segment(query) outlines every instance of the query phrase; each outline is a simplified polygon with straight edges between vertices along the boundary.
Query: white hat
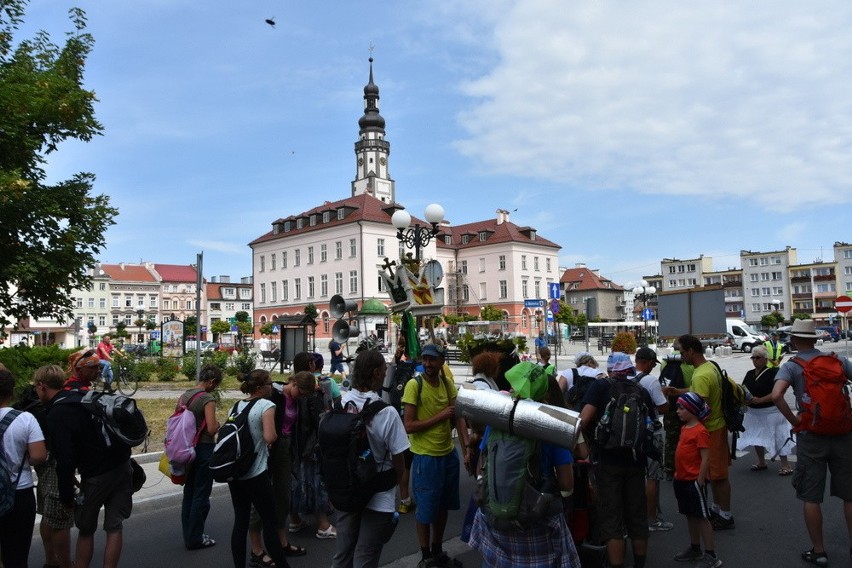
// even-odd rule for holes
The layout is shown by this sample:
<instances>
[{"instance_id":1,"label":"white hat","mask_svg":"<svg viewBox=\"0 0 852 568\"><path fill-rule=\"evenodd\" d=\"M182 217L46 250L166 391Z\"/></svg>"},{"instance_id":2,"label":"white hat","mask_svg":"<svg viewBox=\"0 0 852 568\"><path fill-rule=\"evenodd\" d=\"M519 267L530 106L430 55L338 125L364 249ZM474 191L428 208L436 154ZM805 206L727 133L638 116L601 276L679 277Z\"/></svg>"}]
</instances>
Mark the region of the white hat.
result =
<instances>
[{"instance_id":1,"label":"white hat","mask_svg":"<svg viewBox=\"0 0 852 568\"><path fill-rule=\"evenodd\" d=\"M817 339L818 337L815 331L815 321L810 319L804 320L798 319L794 321L789 333L792 336L810 339Z\"/></svg>"}]
</instances>

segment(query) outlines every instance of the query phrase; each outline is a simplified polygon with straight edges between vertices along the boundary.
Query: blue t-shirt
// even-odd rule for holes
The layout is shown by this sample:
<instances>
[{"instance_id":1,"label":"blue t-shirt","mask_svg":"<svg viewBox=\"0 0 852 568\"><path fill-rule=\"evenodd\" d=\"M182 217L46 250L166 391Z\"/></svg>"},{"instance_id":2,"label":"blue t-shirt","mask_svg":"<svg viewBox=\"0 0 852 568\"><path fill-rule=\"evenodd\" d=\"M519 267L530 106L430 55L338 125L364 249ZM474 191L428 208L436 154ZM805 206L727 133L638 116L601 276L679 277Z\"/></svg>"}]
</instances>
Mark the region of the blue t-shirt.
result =
<instances>
[{"instance_id":1,"label":"blue t-shirt","mask_svg":"<svg viewBox=\"0 0 852 568\"><path fill-rule=\"evenodd\" d=\"M551 471L556 467L563 465L570 464L574 462L571 450L545 442L541 442L541 471L546 472ZM491 426L487 426L480 444L479 448L481 452L485 450L487 443L489 434L491 430Z\"/></svg>"},{"instance_id":2,"label":"blue t-shirt","mask_svg":"<svg viewBox=\"0 0 852 568\"><path fill-rule=\"evenodd\" d=\"M341 349L341 345L335 341L331 341L329 344L329 349L331 353L331 364L334 365L343 361L343 354ZM336 355L337 351L340 353Z\"/></svg>"}]
</instances>

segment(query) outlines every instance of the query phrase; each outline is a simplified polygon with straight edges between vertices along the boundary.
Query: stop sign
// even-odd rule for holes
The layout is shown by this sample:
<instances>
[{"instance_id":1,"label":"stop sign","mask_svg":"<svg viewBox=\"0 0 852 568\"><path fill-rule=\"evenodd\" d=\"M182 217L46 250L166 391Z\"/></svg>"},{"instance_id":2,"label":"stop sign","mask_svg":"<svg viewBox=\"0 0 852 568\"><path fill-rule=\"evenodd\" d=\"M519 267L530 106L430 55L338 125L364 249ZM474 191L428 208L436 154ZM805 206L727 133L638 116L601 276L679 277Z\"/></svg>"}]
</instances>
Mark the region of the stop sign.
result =
<instances>
[{"instance_id":1,"label":"stop sign","mask_svg":"<svg viewBox=\"0 0 852 568\"><path fill-rule=\"evenodd\" d=\"M845 296L838 296L835 301L835 308L838 312L843 313L847 313L852 311L852 298Z\"/></svg>"}]
</instances>

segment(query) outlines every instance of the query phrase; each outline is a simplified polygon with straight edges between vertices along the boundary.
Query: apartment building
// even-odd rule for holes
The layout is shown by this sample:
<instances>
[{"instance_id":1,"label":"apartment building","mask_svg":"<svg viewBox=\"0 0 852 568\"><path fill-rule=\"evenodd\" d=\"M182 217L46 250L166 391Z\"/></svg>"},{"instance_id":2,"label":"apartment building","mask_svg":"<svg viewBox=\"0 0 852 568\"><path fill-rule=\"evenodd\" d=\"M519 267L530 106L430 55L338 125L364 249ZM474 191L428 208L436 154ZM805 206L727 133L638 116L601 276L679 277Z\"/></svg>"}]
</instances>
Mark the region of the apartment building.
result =
<instances>
[{"instance_id":1,"label":"apartment building","mask_svg":"<svg viewBox=\"0 0 852 568\"><path fill-rule=\"evenodd\" d=\"M726 270L706 273L703 278L703 286L721 286L724 291L725 311L726 317L735 318L745 318L745 310L743 290L743 269L738 269L730 268Z\"/></svg>"},{"instance_id":2,"label":"apartment building","mask_svg":"<svg viewBox=\"0 0 852 568\"><path fill-rule=\"evenodd\" d=\"M698 258L688 259L664 258L661 263L662 287L657 290L667 292L671 291L684 290L696 287L701 286L703 282L703 274L713 271L713 266L712 257L707 257L701 254Z\"/></svg>"},{"instance_id":3,"label":"apartment building","mask_svg":"<svg viewBox=\"0 0 852 568\"><path fill-rule=\"evenodd\" d=\"M562 274L560 280L564 295L564 301L573 309L580 313L584 313L591 319L598 317L604 321L631 321L634 316L634 305L632 291L627 291L623 287L600 275L599 270L589 269L584 263L577 263L574 268L566 269Z\"/></svg>"},{"instance_id":4,"label":"apartment building","mask_svg":"<svg viewBox=\"0 0 852 568\"><path fill-rule=\"evenodd\" d=\"M253 293L254 289L251 277L242 277L239 282L231 282L231 277L227 275L211 276L205 287L206 309L207 318L206 325L208 330L207 337L211 337L209 330L214 322L222 320L227 321L234 321L237 312L244 311L251 315L254 311ZM215 340L226 343L234 343L233 339L220 338ZM235 332L227 335L236 336Z\"/></svg>"},{"instance_id":5,"label":"apartment building","mask_svg":"<svg viewBox=\"0 0 852 568\"><path fill-rule=\"evenodd\" d=\"M852 294L852 244L838 241L834 243L833 249L836 266L837 282L837 289L840 294L849 296L848 295Z\"/></svg>"}]
</instances>

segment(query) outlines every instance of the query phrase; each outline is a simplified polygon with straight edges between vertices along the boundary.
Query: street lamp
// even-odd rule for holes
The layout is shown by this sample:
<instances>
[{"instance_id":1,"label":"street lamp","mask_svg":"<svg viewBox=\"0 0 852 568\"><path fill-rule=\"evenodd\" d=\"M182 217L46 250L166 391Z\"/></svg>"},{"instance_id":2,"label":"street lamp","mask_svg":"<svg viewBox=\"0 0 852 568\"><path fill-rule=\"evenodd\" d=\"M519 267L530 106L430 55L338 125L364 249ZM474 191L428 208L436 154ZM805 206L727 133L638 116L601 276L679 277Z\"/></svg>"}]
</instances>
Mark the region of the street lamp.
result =
<instances>
[{"instance_id":1,"label":"street lamp","mask_svg":"<svg viewBox=\"0 0 852 568\"><path fill-rule=\"evenodd\" d=\"M647 308L647 303L651 298L655 296L657 290L654 286L650 286L647 281L641 280L633 289L634 297L638 299L642 303L643 311L643 315L642 313L644 324L645 343L647 346L648 340L648 318L644 312L645 308Z\"/></svg>"},{"instance_id":2,"label":"street lamp","mask_svg":"<svg viewBox=\"0 0 852 568\"><path fill-rule=\"evenodd\" d=\"M136 344L141 339L144 343L144 338L142 334L142 328L144 324L144 317L145 313L143 309L137 309L136 313L138 317L137 322L139 329L139 334Z\"/></svg>"},{"instance_id":3,"label":"street lamp","mask_svg":"<svg viewBox=\"0 0 852 568\"><path fill-rule=\"evenodd\" d=\"M437 235L439 231L439 225L443 221L445 211L441 205L433 203L427 206L424 212L425 217L432 227L424 227L417 223L413 227L409 227L411 223L411 215L403 209L397 210L392 216L391 221L393 225L397 230L397 239L407 247L415 249L415 259L418 263L421 259L420 254L420 250L431 242L431 239Z\"/></svg>"}]
</instances>

